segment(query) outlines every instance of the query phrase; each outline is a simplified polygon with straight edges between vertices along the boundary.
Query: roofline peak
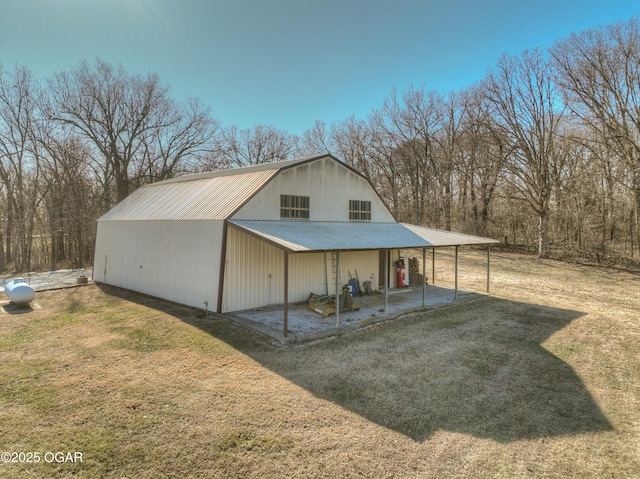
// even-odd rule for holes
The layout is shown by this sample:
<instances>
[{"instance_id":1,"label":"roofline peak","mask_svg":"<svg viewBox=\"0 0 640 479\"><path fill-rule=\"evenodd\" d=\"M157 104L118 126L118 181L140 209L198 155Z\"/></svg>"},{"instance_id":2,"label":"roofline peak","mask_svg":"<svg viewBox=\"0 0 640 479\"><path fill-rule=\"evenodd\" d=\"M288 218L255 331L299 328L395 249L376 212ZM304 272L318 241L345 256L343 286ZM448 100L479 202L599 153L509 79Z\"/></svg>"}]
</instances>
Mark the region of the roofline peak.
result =
<instances>
[{"instance_id":1,"label":"roofline peak","mask_svg":"<svg viewBox=\"0 0 640 479\"><path fill-rule=\"evenodd\" d=\"M329 153L326 153L284 160L239 167L235 167L209 171L198 173L188 174L172 178L148 185L148 186L196 180L217 177L239 175L258 171L271 170L280 170L324 158L329 157L343 164L339 159Z\"/></svg>"}]
</instances>

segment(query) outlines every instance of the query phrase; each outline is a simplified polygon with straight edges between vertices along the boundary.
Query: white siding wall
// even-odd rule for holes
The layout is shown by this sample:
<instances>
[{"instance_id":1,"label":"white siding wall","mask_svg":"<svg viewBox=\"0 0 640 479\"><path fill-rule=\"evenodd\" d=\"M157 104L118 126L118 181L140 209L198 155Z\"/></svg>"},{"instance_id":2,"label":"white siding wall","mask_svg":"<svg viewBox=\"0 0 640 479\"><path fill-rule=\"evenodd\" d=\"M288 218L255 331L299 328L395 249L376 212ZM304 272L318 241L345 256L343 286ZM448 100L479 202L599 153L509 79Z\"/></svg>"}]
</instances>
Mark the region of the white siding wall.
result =
<instances>
[{"instance_id":1,"label":"white siding wall","mask_svg":"<svg viewBox=\"0 0 640 479\"><path fill-rule=\"evenodd\" d=\"M281 172L253 198L234 215L232 219L271 220L280 220L280 194L310 196L310 221L349 221L349 200L369 200L372 205L372 222L396 222L369 183L365 179L329 158L293 167Z\"/></svg>"},{"instance_id":2,"label":"white siding wall","mask_svg":"<svg viewBox=\"0 0 640 479\"><path fill-rule=\"evenodd\" d=\"M98 223L98 230L93 275L94 280L204 309L203 301L208 300L210 310L215 310L217 300L222 230L222 221L110 221Z\"/></svg>"},{"instance_id":3,"label":"white siding wall","mask_svg":"<svg viewBox=\"0 0 640 479\"><path fill-rule=\"evenodd\" d=\"M227 237L227 260L225 274L223 312L251 309L271 304L278 305L283 303L284 295L284 251L229 226ZM317 252L289 254L289 303L305 301L311 292L318 294L335 294L335 279L331 266L331 253ZM369 280L371 274L378 276L379 258L377 251L341 252L341 285L347 284L349 278L348 271L354 276L357 268L361 281Z\"/></svg>"},{"instance_id":4,"label":"white siding wall","mask_svg":"<svg viewBox=\"0 0 640 479\"><path fill-rule=\"evenodd\" d=\"M348 283L350 273L352 278L358 278L360 282L360 287L366 281L371 280L371 275L375 275L378 280L379 258L379 253L376 249L375 251L345 251L340 253L340 282L342 286ZM335 294L335 274L330 261L327 262L327 272L329 279L328 294ZM331 253L327 253L327 257L331 257Z\"/></svg>"},{"instance_id":5,"label":"white siding wall","mask_svg":"<svg viewBox=\"0 0 640 479\"><path fill-rule=\"evenodd\" d=\"M171 220L121 221L99 221L93 273L95 280L200 308L206 299L212 311L217 307L223 220ZM280 220L280 194L310 196L310 221L348 221L349 200L369 200L372 205L372 222L396 222L367 180L338 163L328 158L283 170L234 215L234 219ZM223 311L234 311L283 303L283 251L229 226L228 234L223 305ZM289 302L305 301L310 293L335 294L335 280L331 266L331 253L295 253L289 256ZM354 275L357 268L362 283L373 274L380 283L378 251L341 252L341 285L348 283L348 270ZM396 275L391 268L392 285Z\"/></svg>"}]
</instances>

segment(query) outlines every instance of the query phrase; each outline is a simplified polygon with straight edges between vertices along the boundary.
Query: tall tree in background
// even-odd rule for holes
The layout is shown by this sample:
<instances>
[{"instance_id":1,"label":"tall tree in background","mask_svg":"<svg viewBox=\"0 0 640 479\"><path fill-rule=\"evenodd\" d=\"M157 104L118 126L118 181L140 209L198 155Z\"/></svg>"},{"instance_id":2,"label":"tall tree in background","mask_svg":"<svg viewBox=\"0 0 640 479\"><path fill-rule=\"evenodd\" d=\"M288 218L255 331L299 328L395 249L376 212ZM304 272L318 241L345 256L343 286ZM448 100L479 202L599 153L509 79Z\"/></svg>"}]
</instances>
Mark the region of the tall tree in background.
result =
<instances>
[{"instance_id":1,"label":"tall tree in background","mask_svg":"<svg viewBox=\"0 0 640 479\"><path fill-rule=\"evenodd\" d=\"M189 98L184 104L178 104L174 100L167 98L159 115L163 119L154 124L148 134L141 138L141 150L134 160L135 169L134 186L138 187L144 184L159 181L195 171L212 152L219 129L219 123L212 118L210 108L206 107L197 98Z\"/></svg>"},{"instance_id":2,"label":"tall tree in background","mask_svg":"<svg viewBox=\"0 0 640 479\"><path fill-rule=\"evenodd\" d=\"M428 204L434 197L434 192L445 195L450 189L449 172L444 169L437 151L436 135L442 124L442 99L439 94L411 86L399 97L394 89L390 96L384 100L382 107L372 112L370 121L375 131L386 138L386 142L393 150L390 162L394 163L402 183L400 187L410 199L407 210L400 214L401 219L423 224L429 211ZM436 212L444 208L434 208Z\"/></svg>"},{"instance_id":3,"label":"tall tree in background","mask_svg":"<svg viewBox=\"0 0 640 479\"><path fill-rule=\"evenodd\" d=\"M461 92L452 92L446 97L442 97L441 103L441 129L435 137L439 147L440 183L441 181L444 222L444 228L450 231L452 227L454 184L455 176L461 168L464 160L463 147L463 139L466 133L465 129L470 125L466 122L468 105L465 95Z\"/></svg>"},{"instance_id":4,"label":"tall tree in background","mask_svg":"<svg viewBox=\"0 0 640 479\"><path fill-rule=\"evenodd\" d=\"M549 64L540 50L524 51L520 57L503 55L496 67L489 72L484 86L486 97L492 106L493 113L502 129L512 151L508 167L515 180L514 185L523 199L528 203L538 217L538 257L547 258L549 242L549 219L554 177L558 172L558 154L556 143L565 109L558 91L552 79Z\"/></svg>"},{"instance_id":5,"label":"tall tree in background","mask_svg":"<svg viewBox=\"0 0 640 479\"><path fill-rule=\"evenodd\" d=\"M463 135L460 141L463 156L459 162L461 184L460 193L460 205L463 225L466 224L466 202L471 204L472 232L481 236L487 236L490 213L509 152L506 147L507 143L490 112L490 108L485 96L480 88L475 87L462 92L459 96L460 100L465 104L462 122Z\"/></svg>"},{"instance_id":6,"label":"tall tree in background","mask_svg":"<svg viewBox=\"0 0 640 479\"><path fill-rule=\"evenodd\" d=\"M37 208L45 193L39 188L41 172L40 168L41 153L34 134L39 115L38 102L38 86L34 80L30 71L24 67L17 67L13 72L5 72L0 69L0 180L3 186L5 197L6 213L5 247L2 260L6 262L13 262L19 270L25 271L31 269L32 261L33 232L35 225Z\"/></svg>"},{"instance_id":7,"label":"tall tree in background","mask_svg":"<svg viewBox=\"0 0 640 479\"><path fill-rule=\"evenodd\" d=\"M302 136L299 141L298 148L296 154L298 156L308 156L325 153L330 154L337 154L337 146L332 141L330 130L325 122L316 120L313 127L303 132Z\"/></svg>"},{"instance_id":8,"label":"tall tree in background","mask_svg":"<svg viewBox=\"0 0 640 479\"><path fill-rule=\"evenodd\" d=\"M105 209L129 195L137 185L171 176L176 170L176 164L194 151L202 149L212 138L216 125L209 117L209 112L194 100L181 109L168 95L168 88L161 85L157 74L150 74L145 77L127 74L121 66L116 67L97 59L93 67L84 60L74 71L57 73L49 82L49 119L61 123L89 142L96 151L95 157L100 159L98 166L103 193L103 205Z\"/></svg>"},{"instance_id":9,"label":"tall tree in background","mask_svg":"<svg viewBox=\"0 0 640 479\"><path fill-rule=\"evenodd\" d=\"M234 126L223 129L220 134L217 147L213 158L214 166L226 168L240 167L285 160L295 151L297 144L297 138L284 131L277 129L270 125L258 125L249 129L240 129Z\"/></svg>"},{"instance_id":10,"label":"tall tree in background","mask_svg":"<svg viewBox=\"0 0 640 479\"><path fill-rule=\"evenodd\" d=\"M349 165L359 171L372 182L384 181L379 177L385 174L377 168L377 158L380 151L380 142L376 140L368 121L357 119L354 114L346 119L335 123L331 127L328 139L322 140L326 144L333 145L335 153L339 157Z\"/></svg>"},{"instance_id":11,"label":"tall tree in background","mask_svg":"<svg viewBox=\"0 0 640 479\"><path fill-rule=\"evenodd\" d=\"M42 124L39 136L42 146L46 153L43 157L41 165L43 184L47 192L44 202L45 209L42 220L44 230L48 233L49 241L44 243L43 253L47 256L51 269L55 269L58 264L69 262L72 267L78 268L84 266L92 257L95 235L94 221L99 216L100 208L96 201L100 196L91 180L90 166L92 162L89 154L91 150L78 137L64 135L52 122Z\"/></svg>"},{"instance_id":12,"label":"tall tree in background","mask_svg":"<svg viewBox=\"0 0 640 479\"><path fill-rule=\"evenodd\" d=\"M551 50L557 75L557 80L566 93L571 110L592 132L591 138L615 153L622 162L628 180L626 186L632 191L635 201L635 221L637 226L640 212L640 25L637 18L626 22L619 22L604 28L594 29L577 34L557 43Z\"/></svg>"},{"instance_id":13,"label":"tall tree in background","mask_svg":"<svg viewBox=\"0 0 640 479\"><path fill-rule=\"evenodd\" d=\"M149 75L145 78L130 75L121 67L116 67L97 59L94 66L83 60L75 70L57 73L49 82L50 101L49 120L58 121L67 126L92 144L101 158L99 164L100 174L99 179L103 188L103 203L105 209L122 200L131 192L130 177L130 165L141 147L143 139L150 135L152 130L157 125L155 115L158 108L162 108L166 97L166 89L160 86L157 75ZM111 191L115 185L115 196Z\"/></svg>"}]
</instances>

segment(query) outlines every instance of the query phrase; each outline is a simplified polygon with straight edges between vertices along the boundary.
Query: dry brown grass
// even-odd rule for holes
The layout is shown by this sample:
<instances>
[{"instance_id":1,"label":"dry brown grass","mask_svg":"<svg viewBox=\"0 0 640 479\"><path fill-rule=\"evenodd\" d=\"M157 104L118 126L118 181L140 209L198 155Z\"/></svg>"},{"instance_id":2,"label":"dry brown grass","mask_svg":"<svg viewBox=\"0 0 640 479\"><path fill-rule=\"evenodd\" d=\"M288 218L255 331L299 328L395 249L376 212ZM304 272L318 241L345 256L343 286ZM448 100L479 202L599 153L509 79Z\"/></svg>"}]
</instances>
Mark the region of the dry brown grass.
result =
<instances>
[{"instance_id":1,"label":"dry brown grass","mask_svg":"<svg viewBox=\"0 0 640 479\"><path fill-rule=\"evenodd\" d=\"M295 347L274 348L257 335L223 319L206 319L193 310L110 288L88 287L38 294L41 309L21 314L0 314L0 450L5 451L82 451L82 464L0 464L1 477L267 477L487 477L640 477L640 273L535 260L524 256L501 254L493 256L492 297L472 304L402 318L338 338ZM484 256L472 251L462 252L460 287L484 288ZM452 282L451 255L438 253L436 284Z\"/></svg>"}]
</instances>

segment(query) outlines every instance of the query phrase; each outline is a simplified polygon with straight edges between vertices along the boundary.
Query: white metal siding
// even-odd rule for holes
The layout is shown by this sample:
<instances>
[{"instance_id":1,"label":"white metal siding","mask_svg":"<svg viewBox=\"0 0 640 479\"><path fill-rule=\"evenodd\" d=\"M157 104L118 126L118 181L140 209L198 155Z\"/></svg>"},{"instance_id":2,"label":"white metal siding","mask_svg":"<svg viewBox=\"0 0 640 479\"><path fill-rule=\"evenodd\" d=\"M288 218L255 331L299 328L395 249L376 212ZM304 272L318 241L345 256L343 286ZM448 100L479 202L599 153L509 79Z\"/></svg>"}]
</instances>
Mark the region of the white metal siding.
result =
<instances>
[{"instance_id":1,"label":"white metal siding","mask_svg":"<svg viewBox=\"0 0 640 479\"><path fill-rule=\"evenodd\" d=\"M138 222L120 221L98 222L98 236L94 264L94 280L144 293L199 308L204 308L203 301L208 301L210 309L214 309L217 302L220 257L222 234L222 222L202 221L142 221Z\"/></svg>"},{"instance_id":2,"label":"white metal siding","mask_svg":"<svg viewBox=\"0 0 640 479\"><path fill-rule=\"evenodd\" d=\"M282 304L283 292L283 252L275 247L230 227L227 233L227 244L223 299L223 312L242 310L254 308L270 304Z\"/></svg>"},{"instance_id":3,"label":"white metal siding","mask_svg":"<svg viewBox=\"0 0 640 479\"><path fill-rule=\"evenodd\" d=\"M359 279L361 289L364 281L370 281L373 274L377 281L379 265L379 250L373 250L371 251L346 251L340 252L340 273L339 278L341 287L347 284L351 277ZM326 269L326 276L328 279L328 283L323 294L335 294L335 268L334 266L336 253L327 252L325 265Z\"/></svg>"},{"instance_id":4,"label":"white metal siding","mask_svg":"<svg viewBox=\"0 0 640 479\"><path fill-rule=\"evenodd\" d=\"M223 312L251 309L271 304L282 304L284 300L284 252L273 246L234 228L229 228L227 235L227 259L225 273ZM318 294L335 294L335 274L331 265L332 252L289 254L289 303L305 301L311 292ZM348 284L349 272L355 277L357 269L361 282L369 280L371 275L378 276L379 256L377 251L341 252L340 285Z\"/></svg>"},{"instance_id":5,"label":"white metal siding","mask_svg":"<svg viewBox=\"0 0 640 479\"><path fill-rule=\"evenodd\" d=\"M330 158L325 158L313 162L301 164L282 171L265 186L234 215L232 219L263 220L280 220L280 194L310 196L310 221L349 221L349 200L366 200L372 202L372 222L396 222L389 211L369 183L362 177Z\"/></svg>"}]
</instances>

